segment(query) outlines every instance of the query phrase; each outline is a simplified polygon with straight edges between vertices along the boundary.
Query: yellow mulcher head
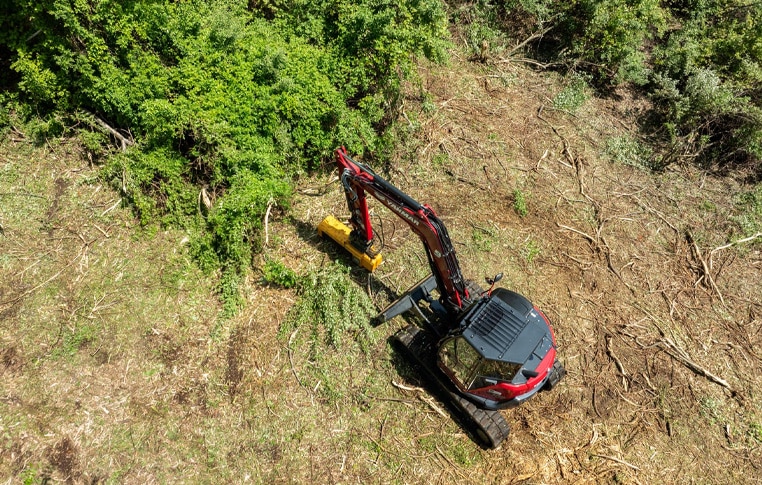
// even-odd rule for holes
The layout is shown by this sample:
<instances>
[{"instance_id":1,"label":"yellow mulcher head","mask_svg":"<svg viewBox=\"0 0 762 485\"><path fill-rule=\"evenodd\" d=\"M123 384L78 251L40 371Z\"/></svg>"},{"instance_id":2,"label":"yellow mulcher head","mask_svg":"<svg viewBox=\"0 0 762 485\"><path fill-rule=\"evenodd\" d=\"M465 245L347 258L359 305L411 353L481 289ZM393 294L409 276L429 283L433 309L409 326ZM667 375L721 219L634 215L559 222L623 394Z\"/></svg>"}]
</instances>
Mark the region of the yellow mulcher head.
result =
<instances>
[{"instance_id":1,"label":"yellow mulcher head","mask_svg":"<svg viewBox=\"0 0 762 485\"><path fill-rule=\"evenodd\" d=\"M350 242L350 235L351 229L346 225L334 217L329 215L319 224L317 229L318 233L321 237L326 235L346 249L360 265L369 271L373 272L382 261L381 253L373 256L359 250Z\"/></svg>"}]
</instances>

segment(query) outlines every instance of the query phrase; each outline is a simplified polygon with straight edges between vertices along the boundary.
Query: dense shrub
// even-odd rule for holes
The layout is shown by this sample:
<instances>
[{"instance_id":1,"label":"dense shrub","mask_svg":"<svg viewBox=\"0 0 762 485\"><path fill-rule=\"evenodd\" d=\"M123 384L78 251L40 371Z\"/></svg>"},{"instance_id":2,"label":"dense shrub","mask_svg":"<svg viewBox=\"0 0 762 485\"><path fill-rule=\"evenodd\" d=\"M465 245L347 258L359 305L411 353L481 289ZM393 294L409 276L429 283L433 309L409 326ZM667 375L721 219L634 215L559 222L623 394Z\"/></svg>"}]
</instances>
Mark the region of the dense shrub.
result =
<instances>
[{"instance_id":1,"label":"dense shrub","mask_svg":"<svg viewBox=\"0 0 762 485\"><path fill-rule=\"evenodd\" d=\"M736 162L749 163L762 172L762 17L762 3L739 0L679 0L664 3L653 0L504 0L495 2L478 1L475 6L453 1L454 9L479 13L470 21L486 23L513 38L509 45L532 39L526 45L528 50L550 65L564 67L573 72L586 72L599 89L607 90L613 86L627 85L640 90L654 102L649 127L654 140L668 148L661 161L652 164L660 168L676 159L694 159L707 166L720 167Z\"/></svg>"},{"instance_id":2,"label":"dense shrub","mask_svg":"<svg viewBox=\"0 0 762 485\"><path fill-rule=\"evenodd\" d=\"M387 114L393 109L402 77L411 71L413 54L441 57L447 22L440 2L432 0L385 1L381 0L270 1L249 3L243 0L126 0L12 0L0 9L0 64L11 68L0 72L0 86L8 86L2 99L19 112L52 119L75 118L91 131L102 130L103 122L134 143L128 151L108 158L103 173L133 204L143 223L158 221L185 227L193 236L191 247L202 267L224 270L222 293L234 300L237 276L250 260L252 247L256 249L264 213L269 203L287 207L290 175L316 167L340 144L357 153L375 148Z\"/></svg>"}]
</instances>

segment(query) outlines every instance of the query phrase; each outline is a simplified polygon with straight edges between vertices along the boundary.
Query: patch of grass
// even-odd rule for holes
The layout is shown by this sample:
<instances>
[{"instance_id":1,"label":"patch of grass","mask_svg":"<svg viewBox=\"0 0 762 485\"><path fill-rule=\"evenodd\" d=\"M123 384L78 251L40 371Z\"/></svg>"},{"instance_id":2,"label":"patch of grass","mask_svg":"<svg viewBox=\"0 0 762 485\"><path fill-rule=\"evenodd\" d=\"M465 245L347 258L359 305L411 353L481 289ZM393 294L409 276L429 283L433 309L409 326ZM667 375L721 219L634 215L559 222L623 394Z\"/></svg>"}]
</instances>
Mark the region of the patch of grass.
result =
<instances>
[{"instance_id":1,"label":"patch of grass","mask_svg":"<svg viewBox=\"0 0 762 485\"><path fill-rule=\"evenodd\" d=\"M450 436L444 439L438 436L431 436L419 437L419 446L424 450L434 453L443 453L455 463L464 467L470 467L475 465L481 461L481 456L477 446L471 440L467 440L454 439Z\"/></svg>"},{"instance_id":2,"label":"patch of grass","mask_svg":"<svg viewBox=\"0 0 762 485\"><path fill-rule=\"evenodd\" d=\"M759 184L752 190L741 193L736 198L736 206L740 213L732 218L740 227L743 236L749 237L762 231L762 184Z\"/></svg>"},{"instance_id":3,"label":"patch of grass","mask_svg":"<svg viewBox=\"0 0 762 485\"><path fill-rule=\"evenodd\" d=\"M700 413L710 424L714 425L724 421L721 408L721 403L715 398L704 396L699 401L700 409Z\"/></svg>"},{"instance_id":4,"label":"patch of grass","mask_svg":"<svg viewBox=\"0 0 762 485\"><path fill-rule=\"evenodd\" d=\"M71 330L67 330L64 335L62 345L54 352L53 356L73 356L81 349L87 347L97 340L98 332L98 326L94 324L82 324Z\"/></svg>"},{"instance_id":5,"label":"patch of grass","mask_svg":"<svg viewBox=\"0 0 762 485\"><path fill-rule=\"evenodd\" d=\"M573 74L568 80L566 86L552 99L552 104L555 109L574 114L585 104L589 97L589 87L586 78L578 74Z\"/></svg>"},{"instance_id":6,"label":"patch of grass","mask_svg":"<svg viewBox=\"0 0 762 485\"><path fill-rule=\"evenodd\" d=\"M471 238L474 243L477 250L484 252L491 252L497 240L498 233L494 228L488 227L474 227L472 231Z\"/></svg>"},{"instance_id":7,"label":"patch of grass","mask_svg":"<svg viewBox=\"0 0 762 485\"><path fill-rule=\"evenodd\" d=\"M448 154L444 152L438 152L432 159L432 165L436 168L442 168L448 166L450 162L450 159Z\"/></svg>"},{"instance_id":8,"label":"patch of grass","mask_svg":"<svg viewBox=\"0 0 762 485\"><path fill-rule=\"evenodd\" d=\"M513 192L513 207L515 212L522 218L528 216L528 207L527 198L525 194L522 190L517 188Z\"/></svg>"},{"instance_id":9,"label":"patch of grass","mask_svg":"<svg viewBox=\"0 0 762 485\"><path fill-rule=\"evenodd\" d=\"M709 200L704 200L706 201L702 201L699 205L699 208L705 212L710 212L712 213L717 211L717 207L715 203Z\"/></svg>"},{"instance_id":10,"label":"patch of grass","mask_svg":"<svg viewBox=\"0 0 762 485\"><path fill-rule=\"evenodd\" d=\"M756 422L750 422L748 430L748 434L751 439L757 442L762 443L762 423Z\"/></svg>"}]
</instances>

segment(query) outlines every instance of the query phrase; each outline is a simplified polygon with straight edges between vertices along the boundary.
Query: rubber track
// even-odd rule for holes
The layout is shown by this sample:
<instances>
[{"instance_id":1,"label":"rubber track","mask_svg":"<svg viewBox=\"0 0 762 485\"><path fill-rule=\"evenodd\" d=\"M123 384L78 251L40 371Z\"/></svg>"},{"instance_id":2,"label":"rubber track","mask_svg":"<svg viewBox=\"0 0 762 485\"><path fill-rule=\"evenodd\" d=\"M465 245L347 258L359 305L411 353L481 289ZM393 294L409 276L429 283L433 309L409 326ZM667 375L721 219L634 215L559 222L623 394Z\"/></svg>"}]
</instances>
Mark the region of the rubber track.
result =
<instances>
[{"instance_id":1,"label":"rubber track","mask_svg":"<svg viewBox=\"0 0 762 485\"><path fill-rule=\"evenodd\" d=\"M472 402L453 390L451 384L436 366L436 352L426 332L415 326L411 325L395 334L394 338L428 375L428 381L435 383L450 401L451 406L467 424L470 428L468 431L486 448L497 448L509 434L510 429L508 424L500 412L481 409Z\"/></svg>"}]
</instances>

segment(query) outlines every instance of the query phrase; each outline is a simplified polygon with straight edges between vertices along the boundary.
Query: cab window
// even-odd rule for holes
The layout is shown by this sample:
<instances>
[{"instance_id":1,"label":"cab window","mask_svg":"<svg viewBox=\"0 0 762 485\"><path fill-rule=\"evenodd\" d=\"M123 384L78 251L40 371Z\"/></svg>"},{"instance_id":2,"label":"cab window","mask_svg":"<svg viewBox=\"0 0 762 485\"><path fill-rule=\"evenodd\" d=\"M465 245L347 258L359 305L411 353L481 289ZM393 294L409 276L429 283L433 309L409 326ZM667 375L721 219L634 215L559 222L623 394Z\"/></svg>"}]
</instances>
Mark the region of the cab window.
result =
<instances>
[{"instance_id":1,"label":"cab window","mask_svg":"<svg viewBox=\"0 0 762 485\"><path fill-rule=\"evenodd\" d=\"M480 356L474 348L462 337L455 337L445 342L440 349L439 353L442 364L452 372L454 376L460 383L466 389L470 388L476 366L480 361Z\"/></svg>"},{"instance_id":2,"label":"cab window","mask_svg":"<svg viewBox=\"0 0 762 485\"><path fill-rule=\"evenodd\" d=\"M471 387L472 389L477 388L491 386L501 382L511 382L514 377L521 367L520 364L496 361L484 359L478 367L476 376Z\"/></svg>"}]
</instances>

